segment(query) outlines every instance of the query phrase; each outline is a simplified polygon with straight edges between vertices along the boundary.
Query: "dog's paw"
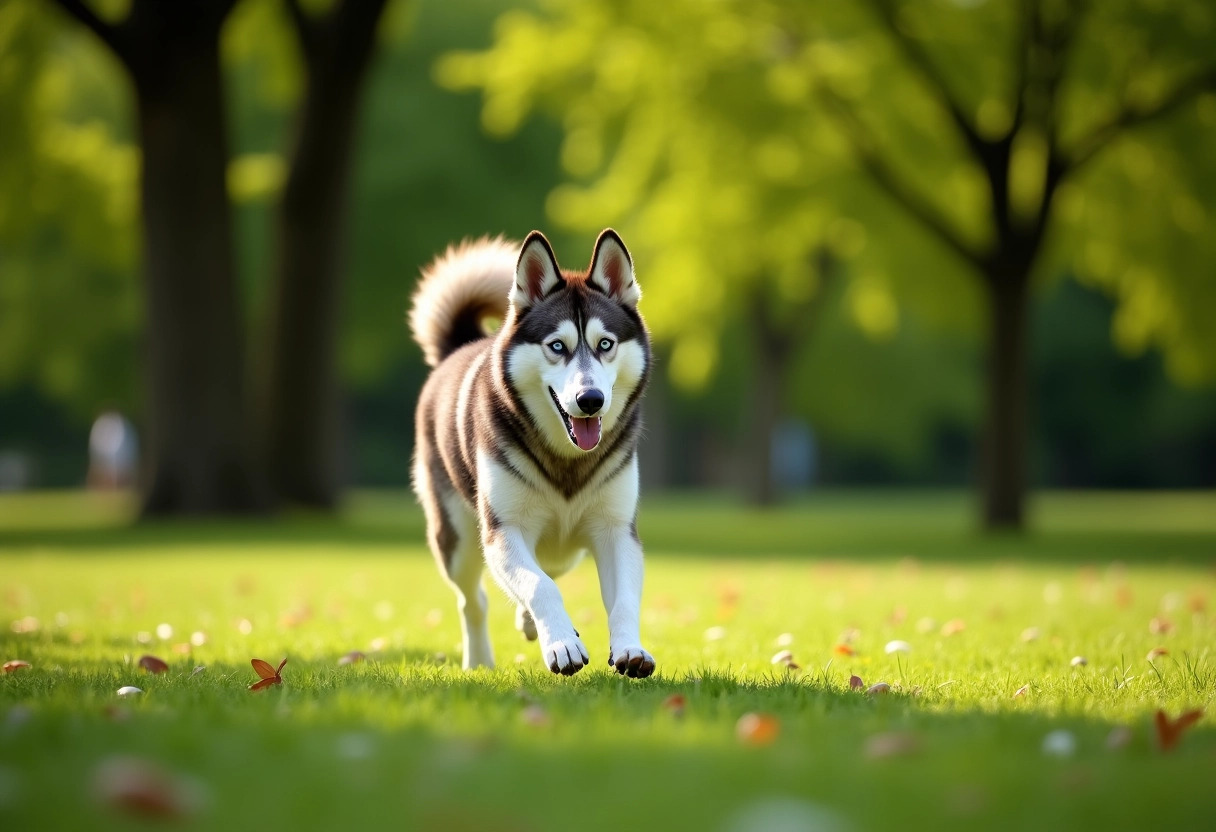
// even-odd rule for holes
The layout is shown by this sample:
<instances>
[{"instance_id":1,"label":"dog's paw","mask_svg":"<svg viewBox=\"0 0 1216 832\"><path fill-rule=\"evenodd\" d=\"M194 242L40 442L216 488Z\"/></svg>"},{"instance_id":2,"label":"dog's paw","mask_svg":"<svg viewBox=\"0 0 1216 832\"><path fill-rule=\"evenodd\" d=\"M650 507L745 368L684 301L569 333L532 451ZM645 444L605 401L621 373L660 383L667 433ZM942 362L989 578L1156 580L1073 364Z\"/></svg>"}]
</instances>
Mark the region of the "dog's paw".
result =
<instances>
[{"instance_id":1,"label":"dog's paw","mask_svg":"<svg viewBox=\"0 0 1216 832\"><path fill-rule=\"evenodd\" d=\"M515 623L516 629L529 641L534 641L538 639L538 634L535 622L530 612L521 605L516 608Z\"/></svg>"},{"instance_id":2,"label":"dog's paw","mask_svg":"<svg viewBox=\"0 0 1216 832\"><path fill-rule=\"evenodd\" d=\"M633 678L644 678L649 676L655 671L656 663L652 655L640 646L632 646L615 650L610 648L609 665L615 668L618 673Z\"/></svg>"},{"instance_id":3,"label":"dog's paw","mask_svg":"<svg viewBox=\"0 0 1216 832\"><path fill-rule=\"evenodd\" d=\"M569 676L576 673L589 663L589 655L577 633L572 631L567 637L552 640L542 645L542 652L545 663L553 673Z\"/></svg>"}]
</instances>

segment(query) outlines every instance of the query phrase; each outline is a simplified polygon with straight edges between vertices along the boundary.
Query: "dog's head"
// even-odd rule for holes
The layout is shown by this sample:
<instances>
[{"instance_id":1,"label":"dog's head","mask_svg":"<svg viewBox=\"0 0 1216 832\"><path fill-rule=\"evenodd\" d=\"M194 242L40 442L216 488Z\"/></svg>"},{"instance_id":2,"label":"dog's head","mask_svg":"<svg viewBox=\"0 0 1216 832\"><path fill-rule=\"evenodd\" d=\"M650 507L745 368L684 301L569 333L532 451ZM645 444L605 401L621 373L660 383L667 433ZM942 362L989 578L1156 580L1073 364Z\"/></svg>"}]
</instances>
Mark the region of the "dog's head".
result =
<instances>
[{"instance_id":1,"label":"dog's head","mask_svg":"<svg viewBox=\"0 0 1216 832\"><path fill-rule=\"evenodd\" d=\"M641 295L630 256L619 236L611 229L603 231L595 244L590 267L586 272L562 272L546 238L534 230L522 245L510 298L511 309L504 323L504 367L507 380L554 451L571 457L595 450L637 400L646 379L650 353L649 339L636 305Z\"/></svg>"}]
</instances>

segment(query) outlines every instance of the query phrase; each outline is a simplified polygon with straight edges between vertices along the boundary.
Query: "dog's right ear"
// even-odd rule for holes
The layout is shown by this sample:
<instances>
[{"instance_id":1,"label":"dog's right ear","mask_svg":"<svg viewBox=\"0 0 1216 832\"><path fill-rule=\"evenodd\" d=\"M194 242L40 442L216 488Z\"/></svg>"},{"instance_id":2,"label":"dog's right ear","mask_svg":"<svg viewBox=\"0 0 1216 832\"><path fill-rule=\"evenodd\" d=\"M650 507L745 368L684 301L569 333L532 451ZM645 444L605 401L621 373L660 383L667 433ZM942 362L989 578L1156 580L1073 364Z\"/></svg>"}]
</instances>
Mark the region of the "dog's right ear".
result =
<instances>
[{"instance_id":1,"label":"dog's right ear","mask_svg":"<svg viewBox=\"0 0 1216 832\"><path fill-rule=\"evenodd\" d=\"M565 281L561 274L551 247L544 235L538 231L532 231L524 241L517 264L514 283L509 298L511 305L521 311L538 302Z\"/></svg>"}]
</instances>

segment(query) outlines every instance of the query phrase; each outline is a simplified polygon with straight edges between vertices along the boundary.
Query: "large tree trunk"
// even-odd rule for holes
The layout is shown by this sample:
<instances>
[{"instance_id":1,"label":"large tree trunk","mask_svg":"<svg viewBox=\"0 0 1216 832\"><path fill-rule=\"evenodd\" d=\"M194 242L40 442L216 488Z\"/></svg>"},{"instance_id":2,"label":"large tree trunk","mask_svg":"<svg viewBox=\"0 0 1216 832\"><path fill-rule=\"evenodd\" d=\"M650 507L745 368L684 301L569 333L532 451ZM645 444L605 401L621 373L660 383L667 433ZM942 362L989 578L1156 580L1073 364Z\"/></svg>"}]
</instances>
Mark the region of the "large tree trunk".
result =
<instances>
[{"instance_id":1,"label":"large tree trunk","mask_svg":"<svg viewBox=\"0 0 1216 832\"><path fill-rule=\"evenodd\" d=\"M748 501L755 506L770 506L776 504L780 496L774 476L773 445L783 408L783 386L786 380L792 345L775 320L769 307L773 300L759 291L752 299L750 310L750 328L753 344L753 351L751 383L746 407L750 417L747 421L748 434L741 447L746 457L744 464L744 482Z\"/></svg>"},{"instance_id":2,"label":"large tree trunk","mask_svg":"<svg viewBox=\"0 0 1216 832\"><path fill-rule=\"evenodd\" d=\"M143 156L141 185L145 281L147 294L146 345L148 479L143 509L145 515L247 512L268 507L256 474L244 375L243 330L236 285L226 175L228 153L219 58L219 23L191 21L188 15L165 14L174 20L139 21L154 28L133 45L128 60L137 91L139 133Z\"/></svg>"},{"instance_id":3,"label":"large tree trunk","mask_svg":"<svg viewBox=\"0 0 1216 832\"><path fill-rule=\"evenodd\" d=\"M297 7L293 7L306 68L306 87L298 122L296 143L277 221L277 263L266 410L266 436L270 481L279 496L294 502L326 509L336 504L342 482L342 438L337 358L344 243L352 152L361 95L384 0L346 1L324 18L311 20Z\"/></svg>"},{"instance_id":4,"label":"large tree trunk","mask_svg":"<svg viewBox=\"0 0 1216 832\"><path fill-rule=\"evenodd\" d=\"M1019 529L1023 526L1027 443L1027 360L1028 268L988 275L987 283L990 318L985 425L981 466L984 523L987 529Z\"/></svg>"}]
</instances>

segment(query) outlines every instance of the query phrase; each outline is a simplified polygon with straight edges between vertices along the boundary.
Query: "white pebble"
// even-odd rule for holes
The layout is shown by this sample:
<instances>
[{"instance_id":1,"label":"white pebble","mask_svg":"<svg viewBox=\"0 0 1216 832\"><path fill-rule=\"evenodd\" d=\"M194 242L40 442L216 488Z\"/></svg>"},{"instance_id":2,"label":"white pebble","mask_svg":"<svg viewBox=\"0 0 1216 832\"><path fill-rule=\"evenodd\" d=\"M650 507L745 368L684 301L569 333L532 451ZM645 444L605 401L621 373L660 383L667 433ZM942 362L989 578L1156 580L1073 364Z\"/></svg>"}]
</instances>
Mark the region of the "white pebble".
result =
<instances>
[{"instance_id":1,"label":"white pebble","mask_svg":"<svg viewBox=\"0 0 1216 832\"><path fill-rule=\"evenodd\" d=\"M1088 663L1087 659L1083 656L1078 655L1073 657L1070 662L1071 667L1086 666Z\"/></svg>"},{"instance_id":2,"label":"white pebble","mask_svg":"<svg viewBox=\"0 0 1216 832\"><path fill-rule=\"evenodd\" d=\"M133 686L123 686L118 689L117 695L125 697L133 695L142 694L143 692L140 688Z\"/></svg>"},{"instance_id":3,"label":"white pebble","mask_svg":"<svg viewBox=\"0 0 1216 832\"><path fill-rule=\"evenodd\" d=\"M1076 750L1076 741L1074 735L1066 730L1056 730L1046 735L1042 747L1043 753L1049 756L1062 757L1072 756Z\"/></svg>"},{"instance_id":4,"label":"white pebble","mask_svg":"<svg viewBox=\"0 0 1216 832\"><path fill-rule=\"evenodd\" d=\"M908 642L901 640L892 640L887 643L884 649L887 654L900 653L907 653L911 651L912 647Z\"/></svg>"}]
</instances>

